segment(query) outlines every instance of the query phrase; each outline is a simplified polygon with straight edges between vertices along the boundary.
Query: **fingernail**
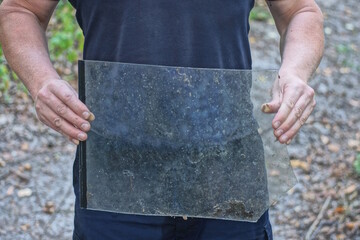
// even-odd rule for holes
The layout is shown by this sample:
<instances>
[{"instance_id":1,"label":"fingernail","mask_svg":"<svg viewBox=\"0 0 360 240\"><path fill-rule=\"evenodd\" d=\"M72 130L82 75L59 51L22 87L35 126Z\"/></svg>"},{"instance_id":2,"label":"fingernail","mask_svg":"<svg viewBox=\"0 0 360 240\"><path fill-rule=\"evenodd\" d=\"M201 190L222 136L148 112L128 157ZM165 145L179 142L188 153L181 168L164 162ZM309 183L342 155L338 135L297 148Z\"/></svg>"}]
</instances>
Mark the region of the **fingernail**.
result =
<instances>
[{"instance_id":1,"label":"fingernail","mask_svg":"<svg viewBox=\"0 0 360 240\"><path fill-rule=\"evenodd\" d=\"M84 118L84 119L88 119L90 117L90 113L88 112L83 112L83 114L82 114Z\"/></svg>"},{"instance_id":2,"label":"fingernail","mask_svg":"<svg viewBox=\"0 0 360 240\"><path fill-rule=\"evenodd\" d=\"M88 123L83 123L81 126L82 129L86 131L89 130L90 126Z\"/></svg>"},{"instance_id":3,"label":"fingernail","mask_svg":"<svg viewBox=\"0 0 360 240\"><path fill-rule=\"evenodd\" d=\"M270 108L268 104L263 104L261 108L262 111L266 113L270 112Z\"/></svg>"},{"instance_id":4,"label":"fingernail","mask_svg":"<svg viewBox=\"0 0 360 240\"><path fill-rule=\"evenodd\" d=\"M287 141L286 144L289 145L290 144L292 140L291 139Z\"/></svg>"},{"instance_id":5,"label":"fingernail","mask_svg":"<svg viewBox=\"0 0 360 240\"><path fill-rule=\"evenodd\" d=\"M75 145L79 145L79 141L75 139L71 139L71 140Z\"/></svg>"},{"instance_id":6,"label":"fingernail","mask_svg":"<svg viewBox=\"0 0 360 240\"><path fill-rule=\"evenodd\" d=\"M274 124L274 127L277 129L280 125L281 124L280 121L276 121Z\"/></svg>"},{"instance_id":7,"label":"fingernail","mask_svg":"<svg viewBox=\"0 0 360 240\"><path fill-rule=\"evenodd\" d=\"M78 134L78 138L80 141L84 141L86 138L86 137L85 133L80 133Z\"/></svg>"},{"instance_id":8,"label":"fingernail","mask_svg":"<svg viewBox=\"0 0 360 240\"><path fill-rule=\"evenodd\" d=\"M278 137L283 134L284 131L281 129L280 129L276 131L275 134L277 137Z\"/></svg>"},{"instance_id":9,"label":"fingernail","mask_svg":"<svg viewBox=\"0 0 360 240\"><path fill-rule=\"evenodd\" d=\"M95 115L92 113L90 113L90 116L88 120L91 121L95 120Z\"/></svg>"},{"instance_id":10,"label":"fingernail","mask_svg":"<svg viewBox=\"0 0 360 240\"><path fill-rule=\"evenodd\" d=\"M288 138L285 134L284 136L282 136L280 140L283 142L287 142Z\"/></svg>"}]
</instances>

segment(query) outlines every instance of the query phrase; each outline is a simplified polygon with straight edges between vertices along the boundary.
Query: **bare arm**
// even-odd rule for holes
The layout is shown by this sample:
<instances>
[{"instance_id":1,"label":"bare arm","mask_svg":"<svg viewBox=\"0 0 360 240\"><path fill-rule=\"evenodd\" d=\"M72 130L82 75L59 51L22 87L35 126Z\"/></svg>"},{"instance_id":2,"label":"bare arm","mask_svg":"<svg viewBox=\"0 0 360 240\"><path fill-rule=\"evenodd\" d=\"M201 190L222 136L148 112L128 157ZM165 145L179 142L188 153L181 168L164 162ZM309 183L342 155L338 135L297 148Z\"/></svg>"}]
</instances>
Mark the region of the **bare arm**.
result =
<instances>
[{"instance_id":1,"label":"bare arm","mask_svg":"<svg viewBox=\"0 0 360 240\"><path fill-rule=\"evenodd\" d=\"M263 106L263 111L271 113L277 112L274 118L273 123L274 133L281 143L289 143L307 119L315 107L314 90L306 84L320 63L323 53L324 46L323 25L323 17L321 11L314 0L279 0L275 1L266 1L275 20L276 26L281 37L280 46L280 50L282 61L279 73L279 78L275 81L273 91L273 101Z\"/></svg>"},{"instance_id":2,"label":"bare arm","mask_svg":"<svg viewBox=\"0 0 360 240\"><path fill-rule=\"evenodd\" d=\"M78 100L76 92L67 82L62 80L53 67L50 61L45 33L48 23L58 1L52 0L4 0L0 6L0 39L6 59L12 68L17 74L29 91L32 97L35 101L36 109L39 119L47 125L65 135L77 145L79 140L85 140L87 136L86 133L90 128L89 119L91 114L87 107Z\"/></svg>"}]
</instances>

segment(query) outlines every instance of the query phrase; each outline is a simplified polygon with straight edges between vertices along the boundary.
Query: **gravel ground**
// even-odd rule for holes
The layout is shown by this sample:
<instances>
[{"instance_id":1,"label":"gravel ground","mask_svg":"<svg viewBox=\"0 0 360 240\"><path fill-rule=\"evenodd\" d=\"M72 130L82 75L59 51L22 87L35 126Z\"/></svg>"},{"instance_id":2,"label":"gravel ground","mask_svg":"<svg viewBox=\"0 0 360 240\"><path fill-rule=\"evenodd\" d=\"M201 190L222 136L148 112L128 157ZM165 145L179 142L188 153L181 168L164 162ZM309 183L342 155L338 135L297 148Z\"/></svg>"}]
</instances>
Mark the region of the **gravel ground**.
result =
<instances>
[{"instance_id":1,"label":"gravel ground","mask_svg":"<svg viewBox=\"0 0 360 240\"><path fill-rule=\"evenodd\" d=\"M317 92L316 99L318 104L311 118L288 148L299 183L270 210L275 239L360 239L360 201L358 196L360 188L360 178L354 172L353 163L360 150L360 61L359 57L360 39L360 26L359 5L356 0L349 0L345 3L333 0L319 1L325 15L326 53L323 61L310 84ZM14 93L14 101L9 105L0 104L0 239L71 239L73 220L72 160L74 156L75 147L67 142L60 136L40 123L36 117L31 100L24 93ZM253 22L251 35L254 63L254 68L278 68L280 62L277 45L278 38L273 22Z\"/></svg>"}]
</instances>

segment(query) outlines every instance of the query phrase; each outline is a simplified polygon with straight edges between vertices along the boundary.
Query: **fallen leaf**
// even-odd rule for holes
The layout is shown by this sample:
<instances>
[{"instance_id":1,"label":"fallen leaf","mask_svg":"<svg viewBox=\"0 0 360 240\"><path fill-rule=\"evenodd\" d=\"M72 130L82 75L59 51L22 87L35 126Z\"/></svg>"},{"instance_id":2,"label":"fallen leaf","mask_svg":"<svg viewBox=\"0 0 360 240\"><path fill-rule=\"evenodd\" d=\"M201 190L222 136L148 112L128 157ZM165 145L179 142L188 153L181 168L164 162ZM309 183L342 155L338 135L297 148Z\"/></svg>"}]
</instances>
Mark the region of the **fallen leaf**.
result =
<instances>
[{"instance_id":1,"label":"fallen leaf","mask_svg":"<svg viewBox=\"0 0 360 240\"><path fill-rule=\"evenodd\" d=\"M308 163L300 160L291 160L290 163L291 161L291 166L294 168L299 168L303 169L303 170L308 172L310 169L310 167Z\"/></svg>"},{"instance_id":2,"label":"fallen leaf","mask_svg":"<svg viewBox=\"0 0 360 240\"><path fill-rule=\"evenodd\" d=\"M344 234L338 234L336 237L337 240L342 240L346 239L346 235Z\"/></svg>"},{"instance_id":3,"label":"fallen leaf","mask_svg":"<svg viewBox=\"0 0 360 240\"><path fill-rule=\"evenodd\" d=\"M353 230L357 224L354 222L348 222L347 221L346 226L349 230Z\"/></svg>"},{"instance_id":4,"label":"fallen leaf","mask_svg":"<svg viewBox=\"0 0 360 240\"><path fill-rule=\"evenodd\" d=\"M256 38L254 37L250 37L249 40L251 44L257 43L256 42Z\"/></svg>"},{"instance_id":5,"label":"fallen leaf","mask_svg":"<svg viewBox=\"0 0 360 240\"><path fill-rule=\"evenodd\" d=\"M332 75L333 70L330 68L326 68L323 70L323 74L327 77L331 77Z\"/></svg>"},{"instance_id":6,"label":"fallen leaf","mask_svg":"<svg viewBox=\"0 0 360 240\"><path fill-rule=\"evenodd\" d=\"M355 184L348 186L344 191L345 194L350 194L354 192L357 188L357 185Z\"/></svg>"},{"instance_id":7,"label":"fallen leaf","mask_svg":"<svg viewBox=\"0 0 360 240\"><path fill-rule=\"evenodd\" d=\"M338 207L334 210L335 215L336 214L340 214L344 213L346 209L344 208L346 207L340 206Z\"/></svg>"}]
</instances>

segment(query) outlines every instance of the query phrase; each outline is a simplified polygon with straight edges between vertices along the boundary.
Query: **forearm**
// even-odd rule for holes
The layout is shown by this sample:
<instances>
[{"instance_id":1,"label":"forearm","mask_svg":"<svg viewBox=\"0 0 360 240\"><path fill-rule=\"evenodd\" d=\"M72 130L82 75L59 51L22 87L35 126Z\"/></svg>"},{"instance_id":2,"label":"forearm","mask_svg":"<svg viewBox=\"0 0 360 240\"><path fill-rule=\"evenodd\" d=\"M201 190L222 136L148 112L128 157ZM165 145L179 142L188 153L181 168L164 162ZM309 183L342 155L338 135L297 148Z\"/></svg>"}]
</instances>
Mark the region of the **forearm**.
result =
<instances>
[{"instance_id":1,"label":"forearm","mask_svg":"<svg viewBox=\"0 0 360 240\"><path fill-rule=\"evenodd\" d=\"M37 92L45 82L51 79L61 79L53 67L49 57L45 33L46 26L42 25L38 18L32 13L28 11L14 7L1 6L0 11L0 40L6 58L10 66L17 74L29 91L33 98L35 98Z\"/></svg>"},{"instance_id":2,"label":"forearm","mask_svg":"<svg viewBox=\"0 0 360 240\"><path fill-rule=\"evenodd\" d=\"M318 66L323 55L324 44L323 25L323 18L320 10L313 10L311 11L305 11L295 14L289 23L285 31L281 35L280 49L281 53L282 61L281 67L279 73L280 75L294 75L307 82Z\"/></svg>"}]
</instances>

